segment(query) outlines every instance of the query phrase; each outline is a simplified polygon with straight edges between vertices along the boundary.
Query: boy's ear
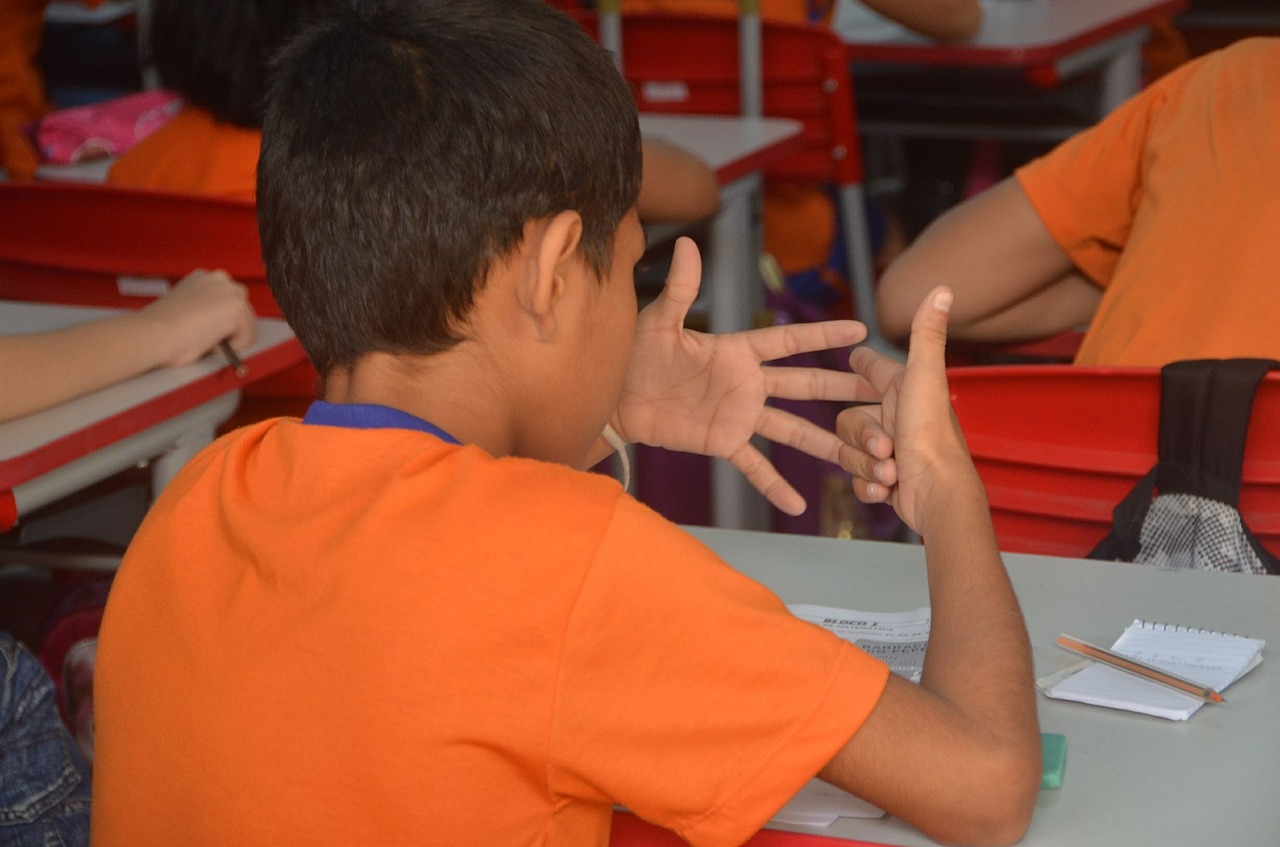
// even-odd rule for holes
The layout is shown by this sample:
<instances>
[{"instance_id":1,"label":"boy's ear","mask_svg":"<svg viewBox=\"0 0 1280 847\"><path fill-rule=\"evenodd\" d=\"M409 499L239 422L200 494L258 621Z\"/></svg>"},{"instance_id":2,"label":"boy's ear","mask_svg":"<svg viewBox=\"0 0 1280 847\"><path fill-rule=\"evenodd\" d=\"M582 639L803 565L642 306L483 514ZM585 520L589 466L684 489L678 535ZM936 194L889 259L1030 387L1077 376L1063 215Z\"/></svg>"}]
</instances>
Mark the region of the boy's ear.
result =
<instances>
[{"instance_id":1,"label":"boy's ear","mask_svg":"<svg viewBox=\"0 0 1280 847\"><path fill-rule=\"evenodd\" d=\"M580 247L582 232L582 221L578 212L565 210L551 217L543 226L531 228L529 237L534 239L527 254L530 262L518 283L517 295L522 308L534 320L540 340L550 340L557 331L556 315L568 285L582 270Z\"/></svg>"}]
</instances>

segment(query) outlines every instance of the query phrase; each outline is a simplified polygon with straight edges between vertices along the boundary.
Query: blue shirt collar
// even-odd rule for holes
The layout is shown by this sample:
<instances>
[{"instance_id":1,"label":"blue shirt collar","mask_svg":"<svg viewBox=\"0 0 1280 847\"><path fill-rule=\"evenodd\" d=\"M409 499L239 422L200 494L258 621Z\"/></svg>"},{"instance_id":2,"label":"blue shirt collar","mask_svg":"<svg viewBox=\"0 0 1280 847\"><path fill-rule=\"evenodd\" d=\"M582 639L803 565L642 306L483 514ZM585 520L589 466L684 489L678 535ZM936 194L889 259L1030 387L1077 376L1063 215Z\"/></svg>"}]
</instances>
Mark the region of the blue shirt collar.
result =
<instances>
[{"instance_id":1,"label":"blue shirt collar","mask_svg":"<svg viewBox=\"0 0 1280 847\"><path fill-rule=\"evenodd\" d=\"M429 433L448 443L460 444L459 440L431 423L401 410L375 404L337 404L324 401L315 401L309 408L302 422L306 424L344 427L358 429L382 429L386 428L414 430Z\"/></svg>"}]
</instances>

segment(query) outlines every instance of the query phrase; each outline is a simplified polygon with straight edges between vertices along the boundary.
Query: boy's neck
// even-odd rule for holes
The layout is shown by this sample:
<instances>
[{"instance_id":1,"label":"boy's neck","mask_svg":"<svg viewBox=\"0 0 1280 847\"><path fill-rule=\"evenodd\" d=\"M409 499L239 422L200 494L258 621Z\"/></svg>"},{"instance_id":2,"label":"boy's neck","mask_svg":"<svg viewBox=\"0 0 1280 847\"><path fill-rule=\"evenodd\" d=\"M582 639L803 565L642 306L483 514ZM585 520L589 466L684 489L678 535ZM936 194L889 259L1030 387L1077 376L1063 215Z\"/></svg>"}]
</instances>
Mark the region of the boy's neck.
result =
<instances>
[{"instance_id":1,"label":"boy's neck","mask_svg":"<svg viewBox=\"0 0 1280 847\"><path fill-rule=\"evenodd\" d=\"M324 399L330 403L382 405L416 416L448 432L463 443L475 445L495 456L506 456L513 452L506 404L499 399L503 394L497 385L494 370L483 367L472 357L452 351L430 356L419 356L384 353L367 354L349 369L333 371L326 377Z\"/></svg>"}]
</instances>

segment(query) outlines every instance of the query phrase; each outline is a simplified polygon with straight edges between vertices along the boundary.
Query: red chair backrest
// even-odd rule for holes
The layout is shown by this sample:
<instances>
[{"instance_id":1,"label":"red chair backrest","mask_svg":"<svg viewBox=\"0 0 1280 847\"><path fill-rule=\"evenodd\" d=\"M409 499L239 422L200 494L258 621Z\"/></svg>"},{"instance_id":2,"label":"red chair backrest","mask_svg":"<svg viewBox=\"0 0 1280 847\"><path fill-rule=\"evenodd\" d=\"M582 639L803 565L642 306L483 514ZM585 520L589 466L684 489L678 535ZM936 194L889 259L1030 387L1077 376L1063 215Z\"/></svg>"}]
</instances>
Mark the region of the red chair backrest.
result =
<instances>
[{"instance_id":1,"label":"red chair backrest","mask_svg":"<svg viewBox=\"0 0 1280 847\"><path fill-rule=\"evenodd\" d=\"M136 309L163 291L163 282L174 282L195 268L221 269L248 286L253 307L259 316L280 317L280 311L266 284L253 201L137 190L91 183L0 183L0 298Z\"/></svg>"},{"instance_id":2,"label":"red chair backrest","mask_svg":"<svg viewBox=\"0 0 1280 847\"><path fill-rule=\"evenodd\" d=\"M1002 550L1083 558L1110 530L1113 508L1156 463L1160 400L1159 368L1098 368L1064 365L954 367L948 371L952 400L973 459L986 488L998 539ZM1280 556L1280 372L1267 375L1256 394L1246 448L1239 508L1247 524L1267 549Z\"/></svg>"},{"instance_id":3,"label":"red chair backrest","mask_svg":"<svg viewBox=\"0 0 1280 847\"><path fill-rule=\"evenodd\" d=\"M764 21L762 27L763 114L798 120L804 124L804 148L765 169L768 176L826 181L845 186L862 181L862 166L847 48L836 34L824 26ZM623 71L641 112L722 115L740 114L739 32L737 18L638 12L621 16ZM594 37L599 37L595 13L574 11L573 16Z\"/></svg>"}]
</instances>

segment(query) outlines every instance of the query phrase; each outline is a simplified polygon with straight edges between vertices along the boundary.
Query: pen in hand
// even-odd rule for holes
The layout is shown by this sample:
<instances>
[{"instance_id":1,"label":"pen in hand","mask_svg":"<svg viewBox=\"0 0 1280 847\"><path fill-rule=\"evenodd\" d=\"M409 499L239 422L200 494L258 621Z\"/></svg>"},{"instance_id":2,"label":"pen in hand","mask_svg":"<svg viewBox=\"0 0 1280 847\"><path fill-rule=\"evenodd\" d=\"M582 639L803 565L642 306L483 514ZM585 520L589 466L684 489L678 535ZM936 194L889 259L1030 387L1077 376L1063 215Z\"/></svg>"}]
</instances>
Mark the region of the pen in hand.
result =
<instances>
[{"instance_id":1,"label":"pen in hand","mask_svg":"<svg viewBox=\"0 0 1280 847\"><path fill-rule=\"evenodd\" d=\"M1140 661L1088 643L1062 633L1055 641L1059 646L1070 651L1126 672L1167 686L1200 699L1208 703L1220 703L1225 702L1221 694L1212 688Z\"/></svg>"},{"instance_id":2,"label":"pen in hand","mask_svg":"<svg viewBox=\"0 0 1280 847\"><path fill-rule=\"evenodd\" d=\"M224 339L219 344L219 348L228 361L236 376L243 378L248 374L248 370L247 366L232 347L228 339Z\"/></svg>"}]
</instances>

